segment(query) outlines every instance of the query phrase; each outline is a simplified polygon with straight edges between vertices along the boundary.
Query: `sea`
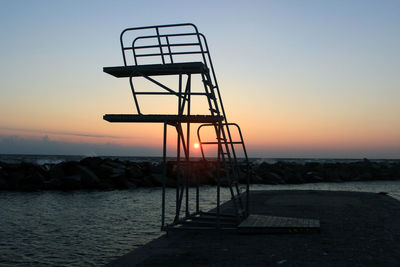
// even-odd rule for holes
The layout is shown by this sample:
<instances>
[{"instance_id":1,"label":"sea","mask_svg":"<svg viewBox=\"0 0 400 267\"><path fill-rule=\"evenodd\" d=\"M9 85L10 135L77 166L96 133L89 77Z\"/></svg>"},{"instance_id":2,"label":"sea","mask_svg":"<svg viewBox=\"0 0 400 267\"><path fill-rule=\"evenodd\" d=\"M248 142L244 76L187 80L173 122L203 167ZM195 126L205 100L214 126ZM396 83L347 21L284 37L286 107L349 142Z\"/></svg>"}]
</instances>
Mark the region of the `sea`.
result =
<instances>
[{"instance_id":1,"label":"sea","mask_svg":"<svg viewBox=\"0 0 400 267\"><path fill-rule=\"evenodd\" d=\"M161 217L161 188L138 188L129 190L60 192L56 191L26 192L10 192L0 191L0 266L101 266L157 238L164 233L160 231ZM396 199L400 200L400 181L369 181L367 182L313 183L294 185L251 185L250 190L321 190L375 192L384 192ZM5 155L0 155L0 161L11 163L17 163L22 161L40 164L55 164L68 160L81 160L83 156L6 155ZM216 186L201 186L200 191L200 209L206 211L216 206ZM361 160L356 159L265 159L251 159L255 164L263 162L273 163L279 160L303 163L312 161L323 162L347 162ZM167 222L172 220L175 207L175 190L169 187L166 193L167 203ZM162 159L154 157L114 157L124 160L156 162ZM229 201L229 189L221 188L221 201ZM190 196L194 197L194 191Z\"/></svg>"}]
</instances>

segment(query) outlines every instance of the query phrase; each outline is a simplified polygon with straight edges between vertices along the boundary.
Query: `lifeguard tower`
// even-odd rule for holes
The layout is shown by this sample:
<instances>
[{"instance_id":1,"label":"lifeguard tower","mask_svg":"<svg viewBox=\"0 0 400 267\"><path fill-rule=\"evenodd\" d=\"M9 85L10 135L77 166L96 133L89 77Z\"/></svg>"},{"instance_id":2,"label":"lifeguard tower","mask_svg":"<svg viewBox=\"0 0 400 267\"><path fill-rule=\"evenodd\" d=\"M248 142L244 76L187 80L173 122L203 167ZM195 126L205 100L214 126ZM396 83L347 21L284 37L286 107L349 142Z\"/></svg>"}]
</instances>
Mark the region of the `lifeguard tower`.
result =
<instances>
[{"instance_id":1,"label":"lifeguard tower","mask_svg":"<svg viewBox=\"0 0 400 267\"><path fill-rule=\"evenodd\" d=\"M123 59L123 66L105 67L103 71L118 78L128 78L137 114L107 114L103 116L104 120L114 123L163 123L163 147L164 181L162 190L161 229L167 231L181 229L235 229L249 214L249 178L247 154L241 130L237 124L228 122L209 49L205 36L199 32L194 24L182 24L164 25L130 28L123 30L120 36L120 40ZM193 176L191 170L195 163L190 153L192 124L198 124L197 133L200 146L203 164L209 164L214 167L217 187L216 194L216 206L213 212L203 212L200 208L200 189ZM167 130L168 126L172 127L177 135L176 156L173 163L177 171L176 187L175 214L173 222L166 222L166 182L167 150ZM177 107L175 114L143 114L139 97L145 95L172 96L176 97ZM233 205L233 212L227 214L221 212L220 194L223 189L229 190ZM143 91L136 88L136 79L141 77L158 87L160 91ZM191 110L193 102L202 97L205 104L203 114L192 114ZM161 76L175 77L178 81L177 88L172 88L160 80ZM214 138L202 139L204 129L213 133ZM189 185L195 184L195 198L190 197ZM206 146L214 146L214 155L208 155ZM196 85L200 90L193 90ZM242 169L247 166L247 171ZM194 85L195 80L198 84Z\"/></svg>"}]
</instances>

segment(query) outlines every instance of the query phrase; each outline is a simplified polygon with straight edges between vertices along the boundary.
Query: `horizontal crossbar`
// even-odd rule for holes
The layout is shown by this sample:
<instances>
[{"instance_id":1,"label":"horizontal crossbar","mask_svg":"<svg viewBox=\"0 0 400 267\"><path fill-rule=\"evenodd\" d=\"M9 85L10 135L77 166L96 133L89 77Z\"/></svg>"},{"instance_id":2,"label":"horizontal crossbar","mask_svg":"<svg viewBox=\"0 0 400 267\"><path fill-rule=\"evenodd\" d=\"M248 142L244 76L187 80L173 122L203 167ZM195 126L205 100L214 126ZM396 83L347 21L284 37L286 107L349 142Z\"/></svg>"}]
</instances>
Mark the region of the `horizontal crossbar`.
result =
<instances>
[{"instance_id":1,"label":"horizontal crossbar","mask_svg":"<svg viewBox=\"0 0 400 267\"><path fill-rule=\"evenodd\" d=\"M122 49L126 50L141 49L155 48L164 47L168 47L185 46L193 46L200 45L200 43L179 43L175 44L170 44L152 45L143 46L129 47L125 47Z\"/></svg>"},{"instance_id":2,"label":"horizontal crossbar","mask_svg":"<svg viewBox=\"0 0 400 267\"><path fill-rule=\"evenodd\" d=\"M220 142L201 142L202 145L215 144L220 144L218 143L225 144L243 144L243 142L238 142L240 141L236 142L226 142L222 141Z\"/></svg>"}]
</instances>

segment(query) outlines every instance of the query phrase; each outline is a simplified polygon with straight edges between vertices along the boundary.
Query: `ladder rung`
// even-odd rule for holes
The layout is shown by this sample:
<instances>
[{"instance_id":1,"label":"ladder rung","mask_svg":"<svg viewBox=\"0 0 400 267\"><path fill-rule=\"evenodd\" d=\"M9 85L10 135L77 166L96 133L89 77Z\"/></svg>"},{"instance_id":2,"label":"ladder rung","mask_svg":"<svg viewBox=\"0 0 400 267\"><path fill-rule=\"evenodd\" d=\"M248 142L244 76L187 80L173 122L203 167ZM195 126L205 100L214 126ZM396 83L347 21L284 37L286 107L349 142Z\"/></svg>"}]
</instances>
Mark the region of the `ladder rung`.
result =
<instances>
[{"instance_id":1,"label":"ladder rung","mask_svg":"<svg viewBox=\"0 0 400 267\"><path fill-rule=\"evenodd\" d=\"M209 110L215 113L218 113L218 110L211 108Z\"/></svg>"},{"instance_id":2,"label":"ladder rung","mask_svg":"<svg viewBox=\"0 0 400 267\"><path fill-rule=\"evenodd\" d=\"M203 145L214 144L219 144L219 142L202 142L201 144ZM222 143L221 141L220 143Z\"/></svg>"},{"instance_id":3,"label":"ladder rung","mask_svg":"<svg viewBox=\"0 0 400 267\"><path fill-rule=\"evenodd\" d=\"M243 142L223 142L223 140L220 141L222 142L204 142L200 143L203 145L204 143L204 145L213 144L220 144L218 143L225 144L243 144Z\"/></svg>"}]
</instances>

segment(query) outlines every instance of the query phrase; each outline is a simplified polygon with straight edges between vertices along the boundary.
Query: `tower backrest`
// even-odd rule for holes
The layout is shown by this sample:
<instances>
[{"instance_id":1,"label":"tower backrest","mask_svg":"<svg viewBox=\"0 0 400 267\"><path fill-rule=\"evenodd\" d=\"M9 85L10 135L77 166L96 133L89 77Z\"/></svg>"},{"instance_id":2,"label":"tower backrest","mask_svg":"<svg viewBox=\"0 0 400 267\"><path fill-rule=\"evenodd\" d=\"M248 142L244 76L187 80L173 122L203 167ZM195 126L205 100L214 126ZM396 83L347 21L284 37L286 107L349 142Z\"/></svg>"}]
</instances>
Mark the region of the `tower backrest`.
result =
<instances>
[{"instance_id":1,"label":"tower backrest","mask_svg":"<svg viewBox=\"0 0 400 267\"><path fill-rule=\"evenodd\" d=\"M123 30L120 36L121 47L125 66L135 65L158 64L167 64L187 62L203 62L207 67L210 63L208 47L205 37L200 33L194 24L187 23L181 24L162 25L142 27L130 28Z\"/></svg>"}]
</instances>

